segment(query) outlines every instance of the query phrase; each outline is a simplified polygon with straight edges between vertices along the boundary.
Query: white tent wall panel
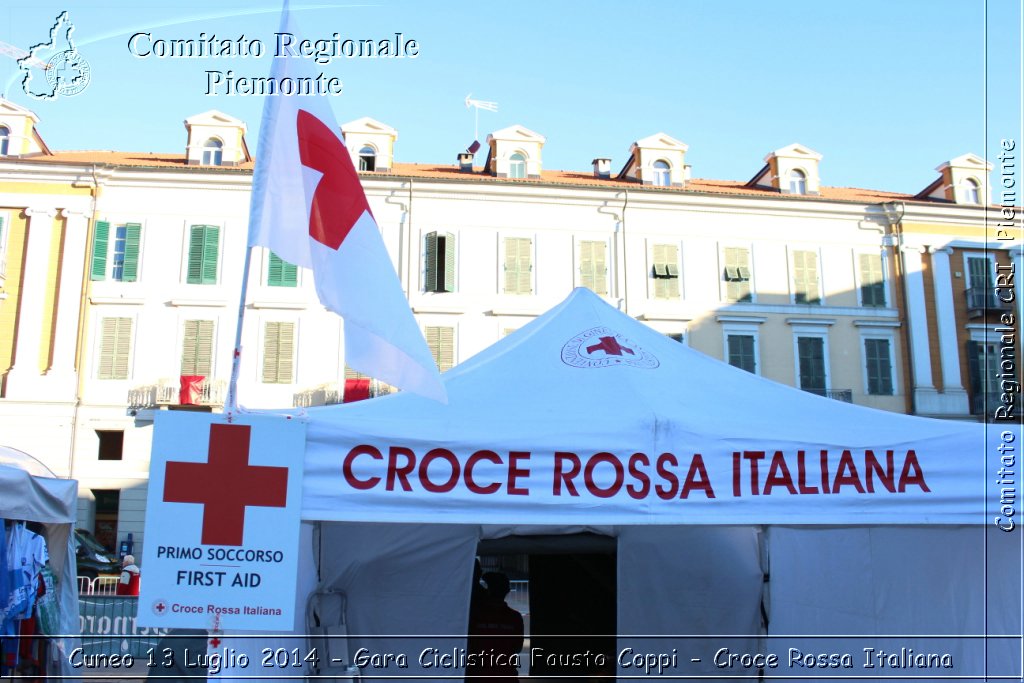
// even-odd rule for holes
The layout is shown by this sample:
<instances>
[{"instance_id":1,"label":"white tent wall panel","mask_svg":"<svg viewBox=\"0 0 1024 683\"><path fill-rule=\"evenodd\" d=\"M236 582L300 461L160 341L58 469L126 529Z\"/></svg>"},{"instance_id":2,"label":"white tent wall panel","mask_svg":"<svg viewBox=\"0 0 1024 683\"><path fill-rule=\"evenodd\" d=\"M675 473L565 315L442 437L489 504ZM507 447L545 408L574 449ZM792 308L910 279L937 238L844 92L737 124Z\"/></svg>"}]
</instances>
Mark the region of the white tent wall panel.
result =
<instances>
[{"instance_id":1,"label":"white tent wall panel","mask_svg":"<svg viewBox=\"0 0 1024 683\"><path fill-rule=\"evenodd\" d=\"M834 638L774 638L768 641L769 651L780 655L780 671L796 675L821 676L821 668L788 668L790 646L808 653L849 653L853 656L854 672L871 674L872 670L862 668L870 655L879 674L885 673L877 659L878 652L901 654L905 648L917 654L950 653L954 668L893 668L895 675L978 676L1017 676L1021 674L1020 639L1021 628L1020 541L992 528L934 527L807 528L771 527L766 534L770 564L769 636L838 636ZM983 635L1018 635L1014 638L984 640Z\"/></svg>"},{"instance_id":2,"label":"white tent wall panel","mask_svg":"<svg viewBox=\"0 0 1024 683\"><path fill-rule=\"evenodd\" d=\"M678 666L670 669L690 676L703 674L722 676L723 670L715 666L715 652L724 646L736 653L754 653L759 651L763 631L760 612L763 587L759 531L753 527L667 526L628 526L618 528L618 654L630 647L636 653L666 653L678 656ZM751 679L735 678L731 680L757 680L754 671L726 671L733 676L751 673ZM619 674L625 676L643 674L632 667L619 668ZM674 636L670 638L636 638L630 634Z\"/></svg>"}]
</instances>

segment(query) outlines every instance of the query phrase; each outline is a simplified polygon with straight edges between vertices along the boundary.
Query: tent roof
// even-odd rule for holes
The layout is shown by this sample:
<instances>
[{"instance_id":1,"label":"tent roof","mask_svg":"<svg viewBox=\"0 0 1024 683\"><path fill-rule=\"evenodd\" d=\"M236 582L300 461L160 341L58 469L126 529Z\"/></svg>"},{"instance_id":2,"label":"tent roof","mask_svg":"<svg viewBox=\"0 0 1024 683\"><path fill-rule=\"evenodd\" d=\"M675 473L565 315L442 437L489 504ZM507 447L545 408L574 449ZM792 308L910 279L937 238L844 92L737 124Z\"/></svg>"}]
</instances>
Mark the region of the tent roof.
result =
<instances>
[{"instance_id":1,"label":"tent roof","mask_svg":"<svg viewBox=\"0 0 1024 683\"><path fill-rule=\"evenodd\" d=\"M432 448L446 448L461 460L484 448L502 456L504 471L510 451L530 452L530 474L540 476L542 458L550 462L558 451L576 453L583 462L597 453L614 453L631 481L627 462L634 453L647 454L651 485L667 482L654 468L659 454L673 453L682 466L675 474L682 482L695 453L701 455L715 489L714 502L699 494L689 497L685 511L705 523L751 523L769 498L772 508L761 517L763 523L812 522L806 515L841 497L850 507L843 514L816 516L812 523L842 522L854 510L881 523L954 522L954 516L981 509L985 438L981 425L928 419L876 410L821 397L750 374L686 347L609 306L589 290L577 289L560 305L442 376L449 396L448 406L406 393L348 405L311 409L307 440L307 502L312 508L329 505L327 499L344 494L317 489L327 481L317 477L338 472L338 458L356 444L370 444L386 455L390 446L408 447L421 457ZM590 513L574 521L588 524L679 523L683 508L663 509L666 503L649 494L640 502L622 494L623 515L616 512L620 497L555 496L548 481L546 506L590 503ZM433 495L435 511L454 520L499 523L539 523L515 515L530 496L464 496L445 513L448 497ZM859 492L866 484L866 450L872 450L884 469L888 450L893 452L895 477L904 473L908 451L914 451L929 491ZM353 491L372 504L359 518L382 521L410 520L397 511L407 505L395 491ZM770 466L775 451L782 451L793 488L806 463L805 489L818 495L790 495L779 466ZM365 477L376 476L386 463L360 458ZM753 493L772 473L776 475L774 491ZM614 477L611 464L594 468L594 477ZM831 459L824 475L818 457L824 449ZM920 504L918 517L905 513L911 499ZM761 451L768 453L758 464L743 454ZM839 461L848 450L855 473ZM733 482L738 467L742 475L739 496ZM847 477L837 491L830 490L839 474ZM479 517L479 506L487 507L491 516ZM330 511L303 513L309 519ZM871 485L882 488L876 475Z\"/></svg>"},{"instance_id":2,"label":"tent roof","mask_svg":"<svg viewBox=\"0 0 1024 683\"><path fill-rule=\"evenodd\" d=\"M52 471L40 461L27 453L7 446L0 446L0 518L53 523L74 523L77 515L77 481L57 478Z\"/></svg>"}]
</instances>

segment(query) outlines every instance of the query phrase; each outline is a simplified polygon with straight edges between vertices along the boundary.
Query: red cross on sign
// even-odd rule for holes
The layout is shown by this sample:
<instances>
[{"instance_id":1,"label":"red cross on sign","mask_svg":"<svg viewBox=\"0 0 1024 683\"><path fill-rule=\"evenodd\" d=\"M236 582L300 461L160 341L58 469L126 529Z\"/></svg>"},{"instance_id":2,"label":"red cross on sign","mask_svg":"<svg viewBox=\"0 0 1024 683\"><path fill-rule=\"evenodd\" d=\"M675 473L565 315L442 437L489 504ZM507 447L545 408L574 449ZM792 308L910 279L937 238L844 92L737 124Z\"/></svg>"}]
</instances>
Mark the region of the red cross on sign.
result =
<instances>
[{"instance_id":1,"label":"red cross on sign","mask_svg":"<svg viewBox=\"0 0 1024 683\"><path fill-rule=\"evenodd\" d=\"M635 356L635 352L630 348L620 345L618 341L614 337L608 336L604 336L599 338L600 343L587 347L587 353L593 353L596 351L603 351L608 355L613 355L620 356L625 352Z\"/></svg>"},{"instance_id":2,"label":"red cross on sign","mask_svg":"<svg viewBox=\"0 0 1024 683\"><path fill-rule=\"evenodd\" d=\"M286 507L288 471L286 467L257 466L249 465L250 425L213 424L210 428L208 463L171 461L166 463L163 501L177 503L195 503L203 505L202 544L242 546L246 506Z\"/></svg>"}]
</instances>

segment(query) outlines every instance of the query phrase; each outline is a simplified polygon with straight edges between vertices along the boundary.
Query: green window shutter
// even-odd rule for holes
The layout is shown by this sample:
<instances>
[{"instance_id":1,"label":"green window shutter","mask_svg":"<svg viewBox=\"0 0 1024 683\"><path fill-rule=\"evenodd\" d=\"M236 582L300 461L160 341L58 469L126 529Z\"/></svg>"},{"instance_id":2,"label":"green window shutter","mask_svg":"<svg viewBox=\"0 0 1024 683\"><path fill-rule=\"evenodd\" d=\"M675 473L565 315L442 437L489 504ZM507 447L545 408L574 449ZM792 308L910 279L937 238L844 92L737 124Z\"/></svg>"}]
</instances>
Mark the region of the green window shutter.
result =
<instances>
[{"instance_id":1,"label":"green window shutter","mask_svg":"<svg viewBox=\"0 0 1024 683\"><path fill-rule=\"evenodd\" d=\"M122 282L135 282L137 279L140 249L141 233L141 225L137 223L130 223L125 226L126 230L124 260L122 278Z\"/></svg>"},{"instance_id":2,"label":"green window shutter","mask_svg":"<svg viewBox=\"0 0 1024 683\"><path fill-rule=\"evenodd\" d=\"M90 279L94 281L104 280L106 273L107 256L109 241L109 236L110 224L106 221L97 221L94 227L92 251L92 261L90 275Z\"/></svg>"},{"instance_id":3,"label":"green window shutter","mask_svg":"<svg viewBox=\"0 0 1024 683\"><path fill-rule=\"evenodd\" d=\"M183 340L181 375L186 375L210 377L212 365L213 331L214 326L213 321L203 320L185 321Z\"/></svg>"},{"instance_id":4,"label":"green window shutter","mask_svg":"<svg viewBox=\"0 0 1024 683\"><path fill-rule=\"evenodd\" d=\"M505 238L505 292L516 294L532 294L532 266L531 262L532 240L528 238Z\"/></svg>"},{"instance_id":5,"label":"green window shutter","mask_svg":"<svg viewBox=\"0 0 1024 683\"><path fill-rule=\"evenodd\" d=\"M728 335L727 340L729 358L728 359L729 364L735 367L754 373L756 369L756 361L754 353L754 337L751 335Z\"/></svg>"},{"instance_id":6,"label":"green window shutter","mask_svg":"<svg viewBox=\"0 0 1024 683\"><path fill-rule=\"evenodd\" d=\"M268 273L267 282L268 286L282 286L283 264L283 260L274 253L270 252L268 260Z\"/></svg>"},{"instance_id":7,"label":"green window shutter","mask_svg":"<svg viewBox=\"0 0 1024 683\"><path fill-rule=\"evenodd\" d=\"M820 304L817 259L817 254L812 251L794 251L793 255L794 273L794 293L795 303L810 304Z\"/></svg>"},{"instance_id":8,"label":"green window shutter","mask_svg":"<svg viewBox=\"0 0 1024 683\"><path fill-rule=\"evenodd\" d=\"M216 284L217 278L217 269L219 250L219 227L213 226L205 226L202 262L202 284Z\"/></svg>"},{"instance_id":9,"label":"green window shutter","mask_svg":"<svg viewBox=\"0 0 1024 683\"><path fill-rule=\"evenodd\" d=\"M454 328L450 327L429 326L424 329L424 335L434 359L438 366L440 372L444 372L452 368L454 364Z\"/></svg>"},{"instance_id":10,"label":"green window shutter","mask_svg":"<svg viewBox=\"0 0 1024 683\"><path fill-rule=\"evenodd\" d=\"M885 296L884 279L881 256L877 254L860 254L859 258L861 302L864 307L882 307L886 306Z\"/></svg>"},{"instance_id":11,"label":"green window shutter","mask_svg":"<svg viewBox=\"0 0 1024 683\"><path fill-rule=\"evenodd\" d=\"M884 339L865 339L865 353L868 381L868 395L893 395L892 372L889 341Z\"/></svg>"},{"instance_id":12,"label":"green window shutter","mask_svg":"<svg viewBox=\"0 0 1024 683\"><path fill-rule=\"evenodd\" d=\"M968 256L967 261L969 282L968 286L973 289L979 288L983 288L986 294L992 290L992 263L990 259L986 257L978 257Z\"/></svg>"},{"instance_id":13,"label":"green window shutter","mask_svg":"<svg viewBox=\"0 0 1024 683\"><path fill-rule=\"evenodd\" d=\"M194 225L190 227L188 259L187 276L187 284L202 284L203 268L203 253L205 230L205 226Z\"/></svg>"},{"instance_id":14,"label":"green window shutter","mask_svg":"<svg viewBox=\"0 0 1024 683\"><path fill-rule=\"evenodd\" d=\"M100 353L99 366L97 374L98 379L127 379L130 350L131 330L132 318L103 318L101 324Z\"/></svg>"},{"instance_id":15,"label":"green window shutter","mask_svg":"<svg viewBox=\"0 0 1024 683\"><path fill-rule=\"evenodd\" d=\"M264 353L262 373L262 381L266 383L289 384L293 383L294 357L294 323L288 322L267 322L265 326L264 339Z\"/></svg>"},{"instance_id":16,"label":"green window shutter","mask_svg":"<svg viewBox=\"0 0 1024 683\"><path fill-rule=\"evenodd\" d=\"M800 389L823 395L826 389L824 355L824 340L819 337L798 337L798 348L800 379Z\"/></svg>"},{"instance_id":17,"label":"green window shutter","mask_svg":"<svg viewBox=\"0 0 1024 683\"><path fill-rule=\"evenodd\" d=\"M438 292L438 236L437 232L430 232L425 237L425 243L424 247L425 251L425 292Z\"/></svg>"},{"instance_id":18,"label":"green window shutter","mask_svg":"<svg viewBox=\"0 0 1024 683\"><path fill-rule=\"evenodd\" d=\"M724 278L727 282L726 293L727 300L741 302L752 300L750 284L751 271L750 266L749 249L743 248L725 248L725 261Z\"/></svg>"},{"instance_id":19,"label":"green window shutter","mask_svg":"<svg viewBox=\"0 0 1024 683\"><path fill-rule=\"evenodd\" d=\"M444 276L443 283L445 292L455 292L455 236L451 233L446 233L444 239L444 266L443 270Z\"/></svg>"},{"instance_id":20,"label":"green window shutter","mask_svg":"<svg viewBox=\"0 0 1024 683\"><path fill-rule=\"evenodd\" d=\"M268 260L268 273L267 282L268 286L285 287L297 287L297 266L288 262L277 256L274 252L270 252Z\"/></svg>"}]
</instances>

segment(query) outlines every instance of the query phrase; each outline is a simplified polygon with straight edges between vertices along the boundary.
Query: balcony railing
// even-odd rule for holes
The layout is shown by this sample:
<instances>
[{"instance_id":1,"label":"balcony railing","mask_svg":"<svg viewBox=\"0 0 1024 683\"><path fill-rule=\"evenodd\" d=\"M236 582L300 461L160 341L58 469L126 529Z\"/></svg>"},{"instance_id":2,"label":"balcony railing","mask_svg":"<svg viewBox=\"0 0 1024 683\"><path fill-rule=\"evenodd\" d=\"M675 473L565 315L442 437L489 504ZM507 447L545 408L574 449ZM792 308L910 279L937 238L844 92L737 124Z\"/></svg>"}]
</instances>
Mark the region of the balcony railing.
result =
<instances>
[{"instance_id":1,"label":"balcony railing","mask_svg":"<svg viewBox=\"0 0 1024 683\"><path fill-rule=\"evenodd\" d=\"M329 382L293 394L293 406L302 408L338 404L345 402L345 383L339 382ZM365 398L372 398L386 395L395 391L392 386L377 380L369 380L369 394Z\"/></svg>"},{"instance_id":2,"label":"balcony railing","mask_svg":"<svg viewBox=\"0 0 1024 683\"><path fill-rule=\"evenodd\" d=\"M164 406L182 405L180 398L181 387L179 379L161 378L154 383L133 388L128 393L128 408L136 410L152 409ZM223 380L204 379L199 385L199 395L189 404L205 406L223 406L227 387L227 382Z\"/></svg>"},{"instance_id":3,"label":"balcony railing","mask_svg":"<svg viewBox=\"0 0 1024 683\"><path fill-rule=\"evenodd\" d=\"M301 408L339 404L343 402L344 392L343 385L337 382L332 382L319 385L315 387L298 392L293 395L293 406Z\"/></svg>"},{"instance_id":4,"label":"balcony railing","mask_svg":"<svg viewBox=\"0 0 1024 683\"><path fill-rule=\"evenodd\" d=\"M852 389L827 390L821 389L805 389L803 390L813 394L847 403L852 403Z\"/></svg>"},{"instance_id":5,"label":"balcony railing","mask_svg":"<svg viewBox=\"0 0 1024 683\"><path fill-rule=\"evenodd\" d=\"M966 289L966 293L968 312L968 317L979 317L985 314L986 310L998 312L1013 310L1013 302L1003 301L998 295L997 291L991 286L977 286Z\"/></svg>"},{"instance_id":6,"label":"balcony railing","mask_svg":"<svg viewBox=\"0 0 1024 683\"><path fill-rule=\"evenodd\" d=\"M971 415L985 415L987 420L992 417L999 406L1003 405L1000 392L994 392L988 393L983 392L979 393L972 393L970 399ZM1014 395L1014 399L1019 398Z\"/></svg>"}]
</instances>

